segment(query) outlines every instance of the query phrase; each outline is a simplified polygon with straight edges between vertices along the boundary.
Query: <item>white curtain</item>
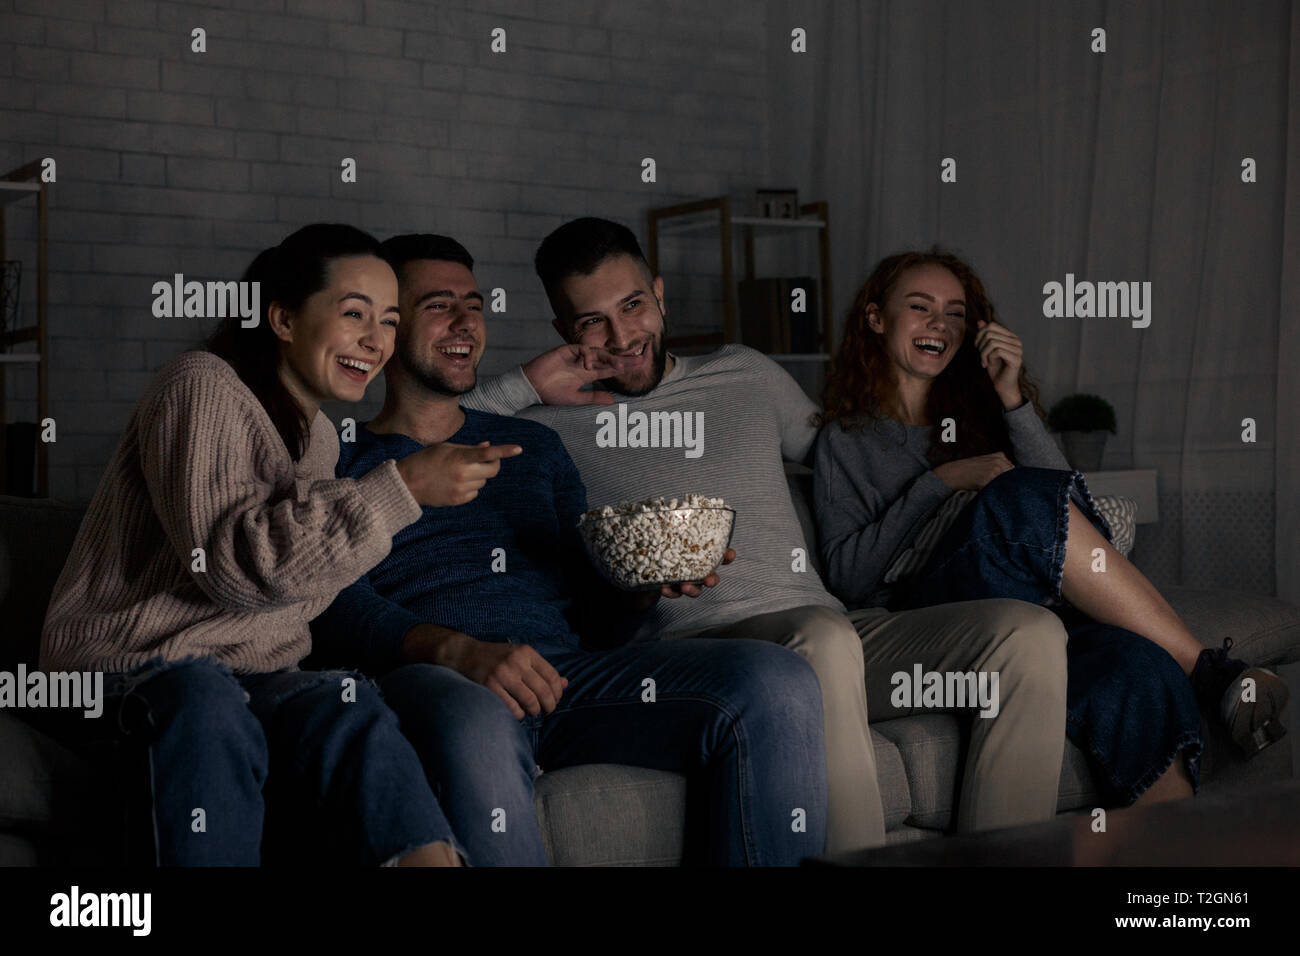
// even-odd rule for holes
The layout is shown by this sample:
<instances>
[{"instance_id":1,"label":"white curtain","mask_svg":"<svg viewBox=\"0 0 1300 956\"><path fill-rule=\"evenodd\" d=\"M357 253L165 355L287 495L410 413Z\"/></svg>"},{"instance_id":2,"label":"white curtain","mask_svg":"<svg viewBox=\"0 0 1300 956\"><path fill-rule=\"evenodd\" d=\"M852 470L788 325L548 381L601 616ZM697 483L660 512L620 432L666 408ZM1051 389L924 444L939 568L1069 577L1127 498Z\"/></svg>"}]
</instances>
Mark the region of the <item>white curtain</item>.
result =
<instances>
[{"instance_id":1,"label":"white curtain","mask_svg":"<svg viewBox=\"0 0 1300 956\"><path fill-rule=\"evenodd\" d=\"M1100 393L1115 406L1120 428L1108 445L1103 467L1159 469L1160 522L1139 527L1134 558L1156 583L1233 588L1300 600L1300 523L1293 497L1300 488L1300 57L1300 9L1287 0L1222 3L1190 0L1117 3L951 2L806 3L770 0L767 10L770 60L769 177L831 201L834 301L838 320L873 263L888 252L939 242L971 260L1003 317L1024 341L1027 367L1043 386L1044 404L1075 391ZM1151 325L1137 329L1125 318L1046 318L1043 285L1075 280L1151 282ZM808 53L791 52L791 30L806 29ZM956 183L939 181L944 158L956 160ZM1095 28L1105 29L1106 53L1092 52ZM1242 442L1244 418L1255 421L1255 442ZM1243 161L1254 160L1256 182L1243 182Z\"/></svg>"}]
</instances>

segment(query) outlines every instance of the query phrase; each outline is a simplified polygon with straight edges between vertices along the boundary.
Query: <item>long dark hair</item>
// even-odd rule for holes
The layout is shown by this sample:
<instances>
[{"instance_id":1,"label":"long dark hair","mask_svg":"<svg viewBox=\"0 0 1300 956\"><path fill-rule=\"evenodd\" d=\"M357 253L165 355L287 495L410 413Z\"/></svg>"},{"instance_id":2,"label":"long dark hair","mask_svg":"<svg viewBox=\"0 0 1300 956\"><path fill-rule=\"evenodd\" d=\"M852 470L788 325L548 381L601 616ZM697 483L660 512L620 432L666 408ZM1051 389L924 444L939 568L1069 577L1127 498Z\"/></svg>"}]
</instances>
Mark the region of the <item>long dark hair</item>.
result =
<instances>
[{"instance_id":1,"label":"long dark hair","mask_svg":"<svg viewBox=\"0 0 1300 956\"><path fill-rule=\"evenodd\" d=\"M957 419L956 442L943 443L940 428L934 428L927 457L933 463L1001 451L1011 457L1012 449L1003 418L1003 406L973 344L980 320L1002 323L975 270L957 256L934 245L928 252L909 251L882 258L858 291L846 319L843 335L823 388L820 425L839 421L847 429L886 419L895 388L883 336L870 329L867 319L868 306L874 304L883 310L887 297L902 274L914 266L935 265L948 269L962 285L966 304L966 328L960 348L930 388L925 409L927 420L935 425L948 415ZM1037 386L1023 365L1019 375L1019 390L1032 404L1040 418L1045 418Z\"/></svg>"},{"instance_id":2,"label":"long dark hair","mask_svg":"<svg viewBox=\"0 0 1300 956\"><path fill-rule=\"evenodd\" d=\"M327 287L330 267L333 259L361 255L381 256L379 242L370 234L346 224L318 223L301 228L284 239L279 245L260 252L242 275L245 282L260 282L261 315L257 326L245 329L238 314L224 319L202 348L226 360L262 404L294 461L299 460L305 450L311 427L306 415L278 376L282 345L269 323L269 310L273 302L295 311L312 295Z\"/></svg>"}]
</instances>

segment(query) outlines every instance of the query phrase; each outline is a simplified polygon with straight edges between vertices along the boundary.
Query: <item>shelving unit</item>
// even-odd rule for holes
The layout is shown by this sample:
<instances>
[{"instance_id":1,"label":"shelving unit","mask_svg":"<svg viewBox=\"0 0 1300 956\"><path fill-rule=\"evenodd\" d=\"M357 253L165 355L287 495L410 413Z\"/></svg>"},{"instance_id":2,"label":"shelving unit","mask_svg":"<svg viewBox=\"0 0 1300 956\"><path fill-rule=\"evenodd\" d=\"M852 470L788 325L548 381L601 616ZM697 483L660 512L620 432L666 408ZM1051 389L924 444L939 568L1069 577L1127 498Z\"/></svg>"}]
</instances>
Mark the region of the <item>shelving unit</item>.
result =
<instances>
[{"instance_id":1,"label":"shelving unit","mask_svg":"<svg viewBox=\"0 0 1300 956\"><path fill-rule=\"evenodd\" d=\"M720 247L723 294L723 327L720 332L669 338L668 346L709 346L736 342L739 306L734 266L734 243L737 229L743 242L743 262L746 280L755 278L755 237L764 232L775 234L792 230L815 230L818 241L821 325L821 352L777 355L783 361L826 361L833 344L833 321L830 296L829 204L824 200L799 206L800 218L788 219L732 215L732 198L725 196L648 209L647 255L652 271L658 275L660 240L669 236L717 229Z\"/></svg>"},{"instance_id":2,"label":"shelving unit","mask_svg":"<svg viewBox=\"0 0 1300 956\"><path fill-rule=\"evenodd\" d=\"M48 259L47 196L45 185L40 179L41 167L40 162L32 162L0 176L0 261L6 258L6 209L10 203L35 198L37 205L36 284L37 325L5 330L0 336L0 462L7 462L6 403L5 374L8 364L32 363L37 365L37 425L48 416ZM36 451L36 494L41 498L49 495L48 445L38 441ZM10 352L12 346L28 341L36 343L37 352Z\"/></svg>"}]
</instances>

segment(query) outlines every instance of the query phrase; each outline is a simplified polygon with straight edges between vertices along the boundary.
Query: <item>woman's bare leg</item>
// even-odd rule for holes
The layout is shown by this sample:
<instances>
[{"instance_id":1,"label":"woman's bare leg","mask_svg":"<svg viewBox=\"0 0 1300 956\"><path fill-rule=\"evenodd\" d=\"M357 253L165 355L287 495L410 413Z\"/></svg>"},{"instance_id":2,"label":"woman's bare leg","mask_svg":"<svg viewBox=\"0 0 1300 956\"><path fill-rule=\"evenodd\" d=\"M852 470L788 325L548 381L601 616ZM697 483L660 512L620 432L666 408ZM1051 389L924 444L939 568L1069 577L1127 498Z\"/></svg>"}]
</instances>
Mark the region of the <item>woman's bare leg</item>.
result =
<instances>
[{"instance_id":1,"label":"woman's bare leg","mask_svg":"<svg viewBox=\"0 0 1300 956\"><path fill-rule=\"evenodd\" d=\"M1188 675L1192 672L1203 646L1188 630L1171 606L1137 568L1115 549L1071 501L1069 505L1068 534L1061 593L1069 603L1098 622L1124 628L1146 637L1169 652ZM1093 571L1094 551L1097 547L1104 551L1105 571Z\"/></svg>"},{"instance_id":2,"label":"woman's bare leg","mask_svg":"<svg viewBox=\"0 0 1300 956\"><path fill-rule=\"evenodd\" d=\"M1133 806L1138 806L1173 800L1183 799L1193 796L1194 791L1181 749L1176 755L1169 769L1138 797Z\"/></svg>"}]
</instances>

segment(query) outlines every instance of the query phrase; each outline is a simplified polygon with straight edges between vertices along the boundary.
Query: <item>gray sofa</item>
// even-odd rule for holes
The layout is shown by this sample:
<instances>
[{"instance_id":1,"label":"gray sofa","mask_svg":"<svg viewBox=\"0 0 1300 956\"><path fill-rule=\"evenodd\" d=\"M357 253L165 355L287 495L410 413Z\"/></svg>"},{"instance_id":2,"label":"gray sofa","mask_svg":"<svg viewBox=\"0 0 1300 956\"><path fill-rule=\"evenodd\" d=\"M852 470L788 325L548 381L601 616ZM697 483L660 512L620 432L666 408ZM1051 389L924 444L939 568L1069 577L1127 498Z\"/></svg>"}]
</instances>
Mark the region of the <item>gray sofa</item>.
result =
<instances>
[{"instance_id":1,"label":"gray sofa","mask_svg":"<svg viewBox=\"0 0 1300 956\"><path fill-rule=\"evenodd\" d=\"M19 865L117 861L125 850L120 831L127 811L109 796L111 788L94 764L33 727L30 712L0 710L0 864ZM685 778L673 773L610 765L591 765L545 772L537 781L536 810L552 861L558 865L677 864L682 858ZM873 724L873 737L890 843L940 836L951 823L964 748L963 723L949 715L923 715ZM0 671L14 672L19 661L34 669L40 626L50 593L84 512L80 506L0 496ZM1225 635L1233 637L1240 656L1267 666L1300 662L1300 610L1279 600L1225 591L1171 589L1166 597L1204 643L1217 646ZM1203 788L1218 791L1289 778L1294 775L1292 742L1288 737L1249 761L1237 756L1224 735L1210 728L1203 764ZM1097 805L1093 784L1084 754L1067 742L1060 784L1059 813ZM808 470L791 466L788 470L792 496L815 554ZM1293 733L1300 732L1293 718L1286 723Z\"/></svg>"}]
</instances>

